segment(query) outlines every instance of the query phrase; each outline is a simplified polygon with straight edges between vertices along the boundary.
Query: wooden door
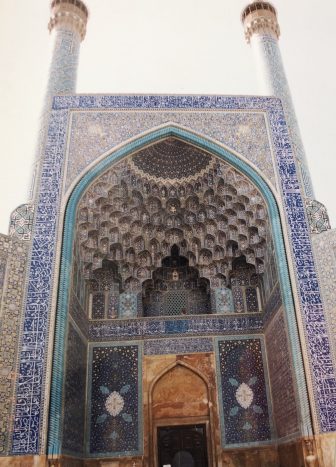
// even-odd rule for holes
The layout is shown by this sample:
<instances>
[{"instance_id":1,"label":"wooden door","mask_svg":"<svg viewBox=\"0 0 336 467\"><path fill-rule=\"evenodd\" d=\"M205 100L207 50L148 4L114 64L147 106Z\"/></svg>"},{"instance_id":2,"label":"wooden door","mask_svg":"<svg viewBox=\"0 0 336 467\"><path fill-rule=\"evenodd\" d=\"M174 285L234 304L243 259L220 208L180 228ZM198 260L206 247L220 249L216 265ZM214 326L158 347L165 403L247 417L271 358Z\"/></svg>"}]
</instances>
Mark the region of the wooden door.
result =
<instances>
[{"instance_id":1,"label":"wooden door","mask_svg":"<svg viewBox=\"0 0 336 467\"><path fill-rule=\"evenodd\" d=\"M158 463L159 467L167 466L172 467L208 467L207 450L206 427L204 424L198 424L194 425L170 426L162 427L158 427L157 431L158 441Z\"/></svg>"}]
</instances>

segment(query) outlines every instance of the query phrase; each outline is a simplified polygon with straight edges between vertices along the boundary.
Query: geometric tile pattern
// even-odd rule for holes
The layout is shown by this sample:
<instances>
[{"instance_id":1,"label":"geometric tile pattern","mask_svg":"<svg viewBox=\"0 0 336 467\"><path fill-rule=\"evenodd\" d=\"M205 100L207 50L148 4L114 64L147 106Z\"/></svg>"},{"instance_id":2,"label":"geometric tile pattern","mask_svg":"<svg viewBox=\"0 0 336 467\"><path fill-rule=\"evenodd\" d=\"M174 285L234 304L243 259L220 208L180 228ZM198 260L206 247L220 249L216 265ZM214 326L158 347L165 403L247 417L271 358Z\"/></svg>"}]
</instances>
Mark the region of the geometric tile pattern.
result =
<instances>
[{"instance_id":1,"label":"geometric tile pattern","mask_svg":"<svg viewBox=\"0 0 336 467\"><path fill-rule=\"evenodd\" d=\"M209 352L213 352L213 343L212 339L208 338L189 338L187 339L179 338L177 339L164 339L148 340L144 342L144 355L156 355L175 354L194 353Z\"/></svg>"},{"instance_id":2,"label":"geometric tile pattern","mask_svg":"<svg viewBox=\"0 0 336 467\"><path fill-rule=\"evenodd\" d=\"M0 299L1 301L2 293L3 289L5 280L6 264L7 263L6 256L4 255L0 257Z\"/></svg>"},{"instance_id":3,"label":"geometric tile pattern","mask_svg":"<svg viewBox=\"0 0 336 467\"><path fill-rule=\"evenodd\" d=\"M217 341L218 363L218 374L221 402L222 438L223 446L227 446L264 442L271 439L271 431L263 361L263 351L260 338L229 338Z\"/></svg>"},{"instance_id":4,"label":"geometric tile pattern","mask_svg":"<svg viewBox=\"0 0 336 467\"><path fill-rule=\"evenodd\" d=\"M70 293L69 306L69 313L71 317L78 327L83 335L86 337L88 336L88 321L86 313L83 309L77 297L74 293L72 289Z\"/></svg>"},{"instance_id":5,"label":"geometric tile pattern","mask_svg":"<svg viewBox=\"0 0 336 467\"><path fill-rule=\"evenodd\" d=\"M1 344L0 349L0 455L6 455L9 451L11 443L11 426L12 422L11 418L15 394L16 372L16 358L19 341L20 324L23 318L23 305L22 307L27 261L27 253L29 244L0 233L0 340Z\"/></svg>"},{"instance_id":6,"label":"geometric tile pattern","mask_svg":"<svg viewBox=\"0 0 336 467\"><path fill-rule=\"evenodd\" d=\"M67 358L65 379L63 424L62 447L65 452L72 453L83 454L84 444L85 410L86 402L86 377L87 355L87 344L82 339L80 335L76 330L74 326L69 323L67 350Z\"/></svg>"},{"instance_id":7,"label":"geometric tile pattern","mask_svg":"<svg viewBox=\"0 0 336 467\"><path fill-rule=\"evenodd\" d=\"M108 103L104 109L91 112L77 112L72 115L71 130L71 137L67 162L66 187L67 189L77 176L91 163L108 150L137 135L168 122L172 122L191 129L201 135L212 138L228 146L244 156L259 168L271 182L276 187L276 180L265 118L264 114L259 112L244 113L232 112L209 113L207 110L203 111L193 112L190 96L186 96L184 112L173 108L180 106L175 95L170 98L171 110L167 109L163 112L158 112L150 106L141 114L141 118L131 109L121 107L122 110L110 108ZM91 100L89 95L87 101L81 100L81 109L85 110L85 104ZM139 99L139 108L142 103Z\"/></svg>"},{"instance_id":8,"label":"geometric tile pattern","mask_svg":"<svg viewBox=\"0 0 336 467\"><path fill-rule=\"evenodd\" d=\"M280 307L282 303L281 292L279 283L277 283L272 291L272 292L265 305L264 319L266 323Z\"/></svg>"},{"instance_id":9,"label":"geometric tile pattern","mask_svg":"<svg viewBox=\"0 0 336 467\"><path fill-rule=\"evenodd\" d=\"M191 146L182 141L170 138L148 148L143 149L133 156L132 161L141 174L146 175L157 182L161 179L166 180L168 179L172 181L179 180L189 181L193 177L198 178L205 170L209 165L212 159L210 155Z\"/></svg>"},{"instance_id":10,"label":"geometric tile pattern","mask_svg":"<svg viewBox=\"0 0 336 467\"><path fill-rule=\"evenodd\" d=\"M192 109L191 117L199 110L263 111L267 112L274 148L284 209L288 225L301 302L303 322L307 338L309 356L315 389L315 395L321 431L336 431L336 383L330 350L326 320L324 314L310 242L310 237L290 142L280 101L273 98L247 97L204 96L80 96L56 96L53 104L40 183L34 233L21 349L13 440L13 454L39 453L41 446L41 423L44 418L43 394L46 364L46 354L48 339L49 306L53 282L55 254L54 247L58 230L58 215L62 198L62 177L69 113L69 109L140 109L161 110L178 109L183 110ZM209 147L215 146L212 142Z\"/></svg>"},{"instance_id":11,"label":"geometric tile pattern","mask_svg":"<svg viewBox=\"0 0 336 467\"><path fill-rule=\"evenodd\" d=\"M167 335L188 336L198 336L224 334L263 330L263 318L260 316L240 316L232 315L230 316L225 316L189 318L175 318L169 317L158 319L153 318L146 320L133 319L98 322L91 322L89 326L89 339L93 341L112 339L128 339L128 340L158 336L159 337Z\"/></svg>"},{"instance_id":12,"label":"geometric tile pattern","mask_svg":"<svg viewBox=\"0 0 336 467\"><path fill-rule=\"evenodd\" d=\"M295 113L294 107L282 60L278 42L275 38L267 34L254 34L251 41L252 48L258 59L263 71L264 89L264 94L273 95L281 99L284 110L286 116L287 124L291 134L291 139L292 149L297 161L298 176L302 183L306 197L313 198L314 194L313 189L299 127Z\"/></svg>"},{"instance_id":13,"label":"geometric tile pattern","mask_svg":"<svg viewBox=\"0 0 336 467\"><path fill-rule=\"evenodd\" d=\"M330 337L333 343L334 361L336 365L336 290L335 286L336 282L336 230L332 229L321 233L321 234L312 236L312 241L315 255L315 259L319 276L324 306L329 326L329 331Z\"/></svg>"},{"instance_id":14,"label":"geometric tile pattern","mask_svg":"<svg viewBox=\"0 0 336 467\"><path fill-rule=\"evenodd\" d=\"M315 200L310 199L306 199L306 210L312 234L313 233L320 233L327 230L331 229L329 218L326 207L321 203Z\"/></svg>"},{"instance_id":15,"label":"geometric tile pattern","mask_svg":"<svg viewBox=\"0 0 336 467\"><path fill-rule=\"evenodd\" d=\"M282 438L298 432L299 428L299 422L297 410L296 394L294 388L292 361L289 351L289 344L287 335L285 318L282 310L279 311L268 325L265 332L265 337L267 352L269 373L273 405L273 414L278 438Z\"/></svg>"},{"instance_id":16,"label":"geometric tile pattern","mask_svg":"<svg viewBox=\"0 0 336 467\"><path fill-rule=\"evenodd\" d=\"M90 410L88 417L89 432L88 453L94 456L131 455L139 452L140 446L139 426L140 422L139 411L141 399L141 392L139 386L141 379L141 368L139 364L139 350L138 345L105 345L91 347L90 352L89 394Z\"/></svg>"},{"instance_id":17,"label":"geometric tile pattern","mask_svg":"<svg viewBox=\"0 0 336 467\"><path fill-rule=\"evenodd\" d=\"M34 205L26 204L22 204L11 213L10 222L9 235L17 238L21 240L30 240L32 231L34 215Z\"/></svg>"},{"instance_id":18,"label":"geometric tile pattern","mask_svg":"<svg viewBox=\"0 0 336 467\"><path fill-rule=\"evenodd\" d=\"M67 28L55 30L52 59L49 70L48 84L40 119L41 123L39 130L35 163L33 173L33 182L30 188L30 195L29 199L33 199L34 191L39 188L35 185L38 183L41 170L41 153L43 149L48 130L49 116L52 97L59 94L72 94L76 92L76 83L78 64L80 45L80 37L78 33L70 30Z\"/></svg>"}]
</instances>

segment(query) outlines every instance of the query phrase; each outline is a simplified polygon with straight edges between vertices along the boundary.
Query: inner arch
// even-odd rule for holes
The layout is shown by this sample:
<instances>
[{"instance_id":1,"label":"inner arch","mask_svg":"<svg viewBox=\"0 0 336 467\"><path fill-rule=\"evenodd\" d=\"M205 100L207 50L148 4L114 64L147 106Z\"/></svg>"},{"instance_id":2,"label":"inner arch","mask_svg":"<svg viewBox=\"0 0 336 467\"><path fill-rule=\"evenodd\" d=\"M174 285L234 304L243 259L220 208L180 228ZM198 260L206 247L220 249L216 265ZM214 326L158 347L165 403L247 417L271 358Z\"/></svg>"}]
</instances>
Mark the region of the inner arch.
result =
<instances>
[{"instance_id":1,"label":"inner arch","mask_svg":"<svg viewBox=\"0 0 336 467\"><path fill-rule=\"evenodd\" d=\"M75 261L72 273L74 278L79 278L73 291L85 314L92 319L165 315L243 312L261 312L278 278L276 273L274 249L266 203L261 193L249 179L231 166L198 147L174 137L169 137L138 151L114 165L98 177L82 195L76 213ZM164 264L177 251L186 264L175 269ZM111 279L107 281L106 274L99 274L105 260L114 265L110 272ZM240 259L240 269L234 273L234 264Z\"/></svg>"}]
</instances>

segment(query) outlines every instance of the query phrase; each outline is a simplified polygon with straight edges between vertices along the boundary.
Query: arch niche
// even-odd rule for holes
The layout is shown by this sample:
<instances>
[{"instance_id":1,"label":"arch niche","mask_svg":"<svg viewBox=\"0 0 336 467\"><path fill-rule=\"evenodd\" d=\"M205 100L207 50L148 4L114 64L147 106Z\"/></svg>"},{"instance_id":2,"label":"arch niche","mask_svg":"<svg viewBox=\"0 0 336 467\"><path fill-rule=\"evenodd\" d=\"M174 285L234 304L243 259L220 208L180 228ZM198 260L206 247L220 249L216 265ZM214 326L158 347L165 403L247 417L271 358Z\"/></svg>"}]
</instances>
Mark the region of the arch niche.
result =
<instances>
[{"instance_id":1,"label":"arch niche","mask_svg":"<svg viewBox=\"0 0 336 467\"><path fill-rule=\"evenodd\" d=\"M302 358L298 343L298 332L296 322L294 305L282 231L280 216L275 194L272 189L255 168L245 160L222 146L181 128L170 125L167 125L142 136L118 149L92 167L82 178L72 192L69 198L65 214L58 297L55 331L51 391L49 423L49 452L61 453L61 447L59 441L61 437L62 403L64 398L65 350L65 339L68 319L70 278L74 244L75 240L75 229L78 207L83 196L94 182L107 171L130 155L140 153L142 149L166 139L173 138L202 151L206 152L212 159L222 161L247 178L261 194L267 207L269 223L271 230L283 303L289 325L289 333L297 381L304 382L304 376ZM112 279L113 284L118 284L120 278L116 276ZM134 281L130 281L131 287L139 285ZM151 258L143 257L144 264ZM174 210L177 206L171 205L170 209ZM203 252L205 258L207 253ZM243 256L247 257L248 252Z\"/></svg>"},{"instance_id":2,"label":"arch niche","mask_svg":"<svg viewBox=\"0 0 336 467\"><path fill-rule=\"evenodd\" d=\"M196 369L181 361L177 361L164 370L152 383L149 392L149 424L151 436L150 441L150 457L153 467L158 467L158 455L164 456L164 453L160 452L160 441L167 446L167 438L172 436L165 433L177 427L180 438L184 427L197 427L190 437L196 434L197 429L202 432L203 440L202 451L199 455L204 455L209 463L209 467L213 465L213 459L215 458L213 434L213 404L210 384L206 377ZM172 457L180 454L173 450ZM160 465L166 463L164 457ZM196 439L197 444L202 444L200 440ZM160 440L159 430L163 432ZM175 450L179 449L178 445Z\"/></svg>"}]
</instances>

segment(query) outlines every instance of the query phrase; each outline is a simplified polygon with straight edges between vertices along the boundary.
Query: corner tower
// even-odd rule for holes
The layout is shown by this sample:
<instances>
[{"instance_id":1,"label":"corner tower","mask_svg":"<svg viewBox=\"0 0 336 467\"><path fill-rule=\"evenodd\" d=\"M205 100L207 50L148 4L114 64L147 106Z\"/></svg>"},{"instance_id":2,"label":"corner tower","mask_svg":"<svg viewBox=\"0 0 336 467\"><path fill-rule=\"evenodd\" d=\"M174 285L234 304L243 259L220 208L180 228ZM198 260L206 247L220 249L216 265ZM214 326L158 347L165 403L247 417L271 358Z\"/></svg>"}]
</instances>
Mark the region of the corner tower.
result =
<instances>
[{"instance_id":1,"label":"corner tower","mask_svg":"<svg viewBox=\"0 0 336 467\"><path fill-rule=\"evenodd\" d=\"M76 90L77 73L80 45L81 41L85 38L88 15L88 10L84 3L80 0L53 0L51 4L51 17L48 26L49 31L54 34L54 46L51 63L47 88L46 99L46 105L49 105L49 99L56 94L73 94Z\"/></svg>"},{"instance_id":2,"label":"corner tower","mask_svg":"<svg viewBox=\"0 0 336 467\"><path fill-rule=\"evenodd\" d=\"M277 11L271 3L263 1L252 1L243 11L241 17L244 28L246 41L251 45L255 58L258 70L261 93L268 95L273 95L280 98L284 107L287 121L290 130L293 147L301 179L303 192L306 198L314 198L314 193L303 144L287 79L278 43L280 33L280 29L277 17Z\"/></svg>"},{"instance_id":3,"label":"corner tower","mask_svg":"<svg viewBox=\"0 0 336 467\"><path fill-rule=\"evenodd\" d=\"M39 168L43 151L43 145L45 141L45 134L48 124L52 98L56 95L67 94L74 94L76 91L77 73L80 49L80 45L85 37L88 17L88 10L85 4L80 0L53 0L51 3L51 16L48 25L49 32L52 33L54 43L44 101L41 116L40 132L38 136L37 151L33 171L33 177L29 199L34 200L36 192L36 181L39 175Z\"/></svg>"}]
</instances>

